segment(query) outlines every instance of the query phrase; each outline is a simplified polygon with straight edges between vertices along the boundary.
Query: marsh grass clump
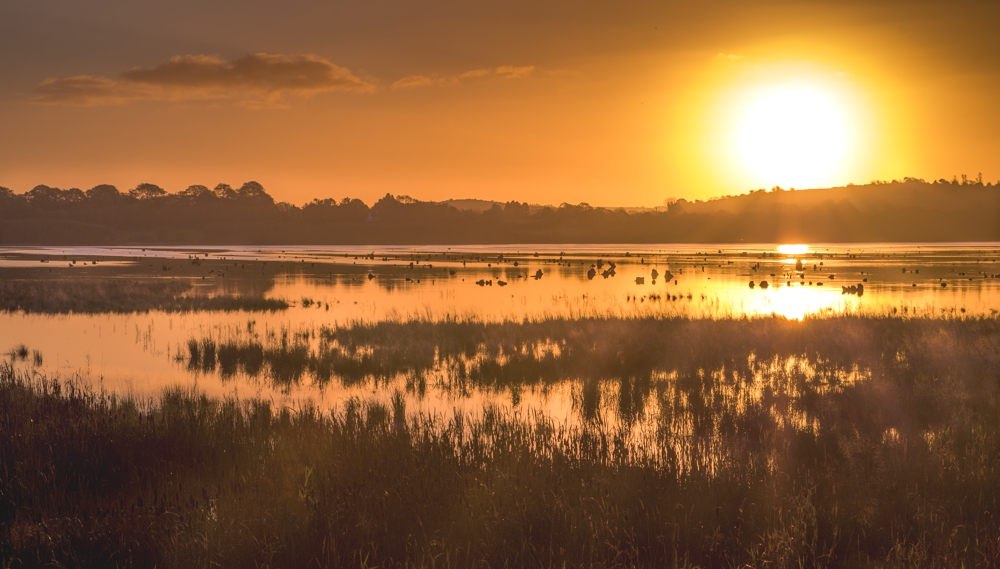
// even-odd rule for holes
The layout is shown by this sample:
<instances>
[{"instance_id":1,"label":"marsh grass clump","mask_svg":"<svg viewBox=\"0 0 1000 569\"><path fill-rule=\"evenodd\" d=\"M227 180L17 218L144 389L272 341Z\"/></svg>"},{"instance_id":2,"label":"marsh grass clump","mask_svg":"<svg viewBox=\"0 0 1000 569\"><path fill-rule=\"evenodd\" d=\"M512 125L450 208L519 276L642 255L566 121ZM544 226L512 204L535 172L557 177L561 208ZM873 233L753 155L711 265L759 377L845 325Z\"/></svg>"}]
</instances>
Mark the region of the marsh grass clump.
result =
<instances>
[{"instance_id":1,"label":"marsh grass clump","mask_svg":"<svg viewBox=\"0 0 1000 569\"><path fill-rule=\"evenodd\" d=\"M188 340L187 345L189 355L188 364L189 369L195 370L199 369L201 361L201 349L198 341L192 338Z\"/></svg>"},{"instance_id":2,"label":"marsh grass clump","mask_svg":"<svg viewBox=\"0 0 1000 569\"><path fill-rule=\"evenodd\" d=\"M430 328L421 323L337 329L316 347L292 333L252 347L213 339L219 372L252 366L308 369L317 350L344 352L376 369L412 376L431 363L468 354L467 381L516 382L569 381L579 386L582 421L560 422L535 412L485 404L478 412L427 413L409 407L407 394L397 389L384 403L355 397L330 412L305 404L294 409L259 400L214 399L190 391L170 390L151 403L80 389L74 381L55 381L0 363L0 557L19 567L52 564L140 566L409 567L532 566L577 567L967 567L1000 565L1000 422L1000 327L995 319L843 319L816 321L593 321L574 328L560 322ZM192 340L204 370L205 342ZM278 348L287 364L273 364ZM477 373L476 361L492 365Z\"/></svg>"},{"instance_id":3,"label":"marsh grass clump","mask_svg":"<svg viewBox=\"0 0 1000 569\"><path fill-rule=\"evenodd\" d=\"M10 360L14 360L25 361L28 357L29 351L26 345L21 344L10 349L7 354Z\"/></svg>"},{"instance_id":4,"label":"marsh grass clump","mask_svg":"<svg viewBox=\"0 0 1000 569\"><path fill-rule=\"evenodd\" d=\"M209 338L202 339L200 350L201 356L202 370L206 372L215 370L216 366L216 345L214 341Z\"/></svg>"},{"instance_id":5,"label":"marsh grass clump","mask_svg":"<svg viewBox=\"0 0 1000 569\"><path fill-rule=\"evenodd\" d=\"M223 294L211 296L192 293L192 281L184 279L105 279L50 280L0 280L0 312L16 312L52 314L82 313L86 314L147 312L153 310L169 312L217 311L276 311L288 309L288 303L281 299Z\"/></svg>"}]
</instances>

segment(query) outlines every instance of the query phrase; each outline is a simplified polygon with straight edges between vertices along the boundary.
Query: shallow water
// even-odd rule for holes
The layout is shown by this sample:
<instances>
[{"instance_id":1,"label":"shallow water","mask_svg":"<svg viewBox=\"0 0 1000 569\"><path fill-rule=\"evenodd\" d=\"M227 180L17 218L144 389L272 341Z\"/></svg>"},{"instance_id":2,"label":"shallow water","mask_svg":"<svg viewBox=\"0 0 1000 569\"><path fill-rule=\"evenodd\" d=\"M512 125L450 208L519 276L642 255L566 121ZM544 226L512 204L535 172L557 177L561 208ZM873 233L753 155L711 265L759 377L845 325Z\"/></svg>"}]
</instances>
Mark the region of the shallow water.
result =
<instances>
[{"instance_id":1,"label":"shallow water","mask_svg":"<svg viewBox=\"0 0 1000 569\"><path fill-rule=\"evenodd\" d=\"M928 316L996 315L1000 305L1000 244L896 244L812 245L807 252L786 253L771 245L741 246L568 245L452 247L358 247L0 248L0 279L49 279L146 278L190 279L202 294L226 293L286 299L293 304L290 310L270 313L234 312L40 315L19 313L0 313L0 351L22 345L41 354L40 366L29 358L21 363L47 375L78 376L93 385L147 397L173 385L192 386L212 394L256 395L297 402L305 398L328 408L354 396L388 400L396 389L408 393L410 408L440 411L481 408L485 401L569 418L579 406L579 385L572 384L527 389L516 395L484 392L458 393L433 380L417 394L402 377L377 384L346 386L334 381L319 387L308 379L280 386L241 374L223 379L214 369L188 369L186 343L192 339L232 337L250 327L265 338L310 331L362 321L463 318L491 321L553 318L682 316L696 319L772 315L794 319L852 313ZM600 275L615 262L614 274ZM863 285L863 291L842 288Z\"/></svg>"}]
</instances>

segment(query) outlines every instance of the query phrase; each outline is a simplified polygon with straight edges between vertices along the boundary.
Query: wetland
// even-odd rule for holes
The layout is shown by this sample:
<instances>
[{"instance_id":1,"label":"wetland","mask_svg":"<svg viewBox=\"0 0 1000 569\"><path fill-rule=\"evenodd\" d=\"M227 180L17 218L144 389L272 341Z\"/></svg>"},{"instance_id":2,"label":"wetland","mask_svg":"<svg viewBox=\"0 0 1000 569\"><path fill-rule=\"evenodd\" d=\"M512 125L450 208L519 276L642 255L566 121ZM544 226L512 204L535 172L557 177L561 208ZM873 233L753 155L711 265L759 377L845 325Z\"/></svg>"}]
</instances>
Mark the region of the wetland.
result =
<instances>
[{"instance_id":1,"label":"wetland","mask_svg":"<svg viewBox=\"0 0 1000 569\"><path fill-rule=\"evenodd\" d=\"M129 566L638 566L662 567L979 566L1000 563L997 486L1000 445L1000 244L865 244L846 246L627 246L395 247L9 248L0 253L0 413L4 475L0 482L3 557L16 567L48 563Z\"/></svg>"}]
</instances>

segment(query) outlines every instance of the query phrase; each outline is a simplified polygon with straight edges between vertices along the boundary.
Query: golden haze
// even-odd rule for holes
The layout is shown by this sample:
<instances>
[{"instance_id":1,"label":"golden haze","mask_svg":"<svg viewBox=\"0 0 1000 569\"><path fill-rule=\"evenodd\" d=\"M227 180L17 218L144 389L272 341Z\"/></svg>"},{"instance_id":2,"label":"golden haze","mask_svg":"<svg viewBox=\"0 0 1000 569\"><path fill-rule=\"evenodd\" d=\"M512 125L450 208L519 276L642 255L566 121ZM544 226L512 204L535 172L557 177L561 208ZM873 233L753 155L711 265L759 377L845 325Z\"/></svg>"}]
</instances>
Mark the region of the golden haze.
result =
<instances>
[{"instance_id":1,"label":"golden haze","mask_svg":"<svg viewBox=\"0 0 1000 569\"><path fill-rule=\"evenodd\" d=\"M667 197L699 199L774 186L826 186L914 176L930 179L982 172L987 180L995 180L1000 117L990 97L999 75L985 31L997 10L973 4L950 9L929 3L912 4L908 20L886 24L884 16L899 8L890 2L787 7L783 4L634 5L613 12L602 6L430 7L404 23L368 7L328 7L278 13L264 7L249 7L237 26L222 7L205 8L194 17L195 4L177 1L169 12L157 7L122 7L111 1L87 13L68 6L59 18L28 6L0 8L5 34L24 48L23 62L4 68L0 120L9 135L0 140L0 183L22 193L37 184L86 188L108 182L125 189L149 181L176 192L193 183L259 181L279 199L301 203L316 197L360 197L369 203L387 192L435 200L456 197L602 205L661 205ZM798 129L793 115L763 155L747 154L746 124L772 124L773 116L748 110L757 99L788 89L809 92L797 116L827 108L821 129ZM113 51L71 39L95 33L105 24L131 31L106 37ZM797 158L791 171L781 156L788 149L817 148ZM185 69L211 74L212 81L178 80ZM137 43L154 20L159 23L154 40ZM806 145L788 144L788 133L812 136ZM296 83L280 73L291 68L307 80ZM763 105L783 109L780 96Z\"/></svg>"}]
</instances>

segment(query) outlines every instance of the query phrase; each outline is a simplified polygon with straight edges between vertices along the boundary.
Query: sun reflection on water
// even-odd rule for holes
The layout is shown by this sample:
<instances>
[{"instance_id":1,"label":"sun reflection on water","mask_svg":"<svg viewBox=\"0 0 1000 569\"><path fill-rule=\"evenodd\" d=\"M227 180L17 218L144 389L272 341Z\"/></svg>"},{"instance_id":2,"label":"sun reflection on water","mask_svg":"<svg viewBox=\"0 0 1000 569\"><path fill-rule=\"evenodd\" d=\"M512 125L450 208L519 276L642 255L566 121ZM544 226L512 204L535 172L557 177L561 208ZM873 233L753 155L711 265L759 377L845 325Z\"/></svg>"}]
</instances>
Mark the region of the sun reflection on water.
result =
<instances>
[{"instance_id":1,"label":"sun reflection on water","mask_svg":"<svg viewBox=\"0 0 1000 569\"><path fill-rule=\"evenodd\" d=\"M801 255L809 253L810 249L807 244L784 244L777 247L778 252L788 255Z\"/></svg>"},{"instance_id":2,"label":"sun reflection on water","mask_svg":"<svg viewBox=\"0 0 1000 569\"><path fill-rule=\"evenodd\" d=\"M791 320L802 320L807 316L834 310L841 311L847 308L847 302L839 290L834 290L835 287L822 287L806 286L793 281L784 284L780 283L759 298L755 313L770 313L781 316Z\"/></svg>"}]
</instances>

